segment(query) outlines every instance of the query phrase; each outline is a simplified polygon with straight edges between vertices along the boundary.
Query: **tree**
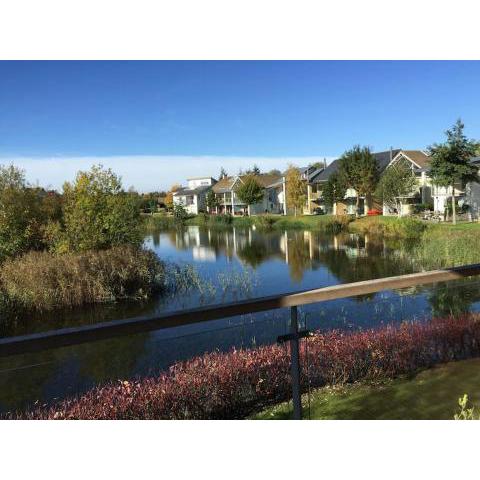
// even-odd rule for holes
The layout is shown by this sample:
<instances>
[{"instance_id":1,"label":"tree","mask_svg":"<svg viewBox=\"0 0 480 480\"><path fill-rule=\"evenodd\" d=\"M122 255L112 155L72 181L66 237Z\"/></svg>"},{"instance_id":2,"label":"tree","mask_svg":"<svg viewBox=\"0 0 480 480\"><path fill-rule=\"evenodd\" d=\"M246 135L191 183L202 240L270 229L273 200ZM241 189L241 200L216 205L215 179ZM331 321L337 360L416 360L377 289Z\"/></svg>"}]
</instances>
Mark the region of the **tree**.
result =
<instances>
[{"instance_id":1,"label":"tree","mask_svg":"<svg viewBox=\"0 0 480 480\"><path fill-rule=\"evenodd\" d=\"M206 199L206 205L208 209L209 213L210 212L214 209L219 206L219 203L217 198L213 190L211 189L207 192Z\"/></svg>"},{"instance_id":2,"label":"tree","mask_svg":"<svg viewBox=\"0 0 480 480\"><path fill-rule=\"evenodd\" d=\"M0 165L0 262L8 257L19 255L29 250L43 248L43 231L47 218L47 212L42 212L42 198L38 190L29 186L26 181L24 171L12 165L8 166Z\"/></svg>"},{"instance_id":3,"label":"tree","mask_svg":"<svg viewBox=\"0 0 480 480\"><path fill-rule=\"evenodd\" d=\"M187 219L189 215L184 206L180 203L174 205L173 212L175 222L179 224L183 224L186 219Z\"/></svg>"},{"instance_id":4,"label":"tree","mask_svg":"<svg viewBox=\"0 0 480 480\"><path fill-rule=\"evenodd\" d=\"M297 167L290 164L286 172L285 179L286 183L286 187L287 205L288 205L294 208L294 215L297 216L297 209L302 208L305 203L307 196L307 188L306 183L302 181L300 173Z\"/></svg>"},{"instance_id":5,"label":"tree","mask_svg":"<svg viewBox=\"0 0 480 480\"><path fill-rule=\"evenodd\" d=\"M73 183L65 182L64 187L64 223L63 236L59 246L60 250L81 251L92 249L104 249L117 245L129 244L137 245L141 243L139 203L137 197L124 191L122 187L121 179L109 169L105 169L100 165L92 167L89 171L79 171Z\"/></svg>"},{"instance_id":6,"label":"tree","mask_svg":"<svg viewBox=\"0 0 480 480\"><path fill-rule=\"evenodd\" d=\"M228 175L226 171L222 166L220 172L219 176L219 180L223 179L224 178L228 177Z\"/></svg>"},{"instance_id":7,"label":"tree","mask_svg":"<svg viewBox=\"0 0 480 480\"><path fill-rule=\"evenodd\" d=\"M273 169L268 172L269 175L274 175L281 176L282 174L280 170L276 169Z\"/></svg>"},{"instance_id":8,"label":"tree","mask_svg":"<svg viewBox=\"0 0 480 480\"><path fill-rule=\"evenodd\" d=\"M254 164L252 168L247 170L246 173L250 175L260 175L261 173L261 171L259 167L255 164Z\"/></svg>"},{"instance_id":9,"label":"tree","mask_svg":"<svg viewBox=\"0 0 480 480\"><path fill-rule=\"evenodd\" d=\"M413 172L410 164L406 160L402 159L389 166L385 171L379 181L375 195L385 204L393 209L396 209L398 216L401 216L402 206L402 198L411 195L417 184L416 178Z\"/></svg>"},{"instance_id":10,"label":"tree","mask_svg":"<svg viewBox=\"0 0 480 480\"><path fill-rule=\"evenodd\" d=\"M258 203L263 200L264 196L264 190L260 184L259 184L254 175L248 175L241 179L241 185L236 189L235 193L241 202L247 205L248 211L248 215L250 215L250 206L254 204Z\"/></svg>"},{"instance_id":11,"label":"tree","mask_svg":"<svg viewBox=\"0 0 480 480\"><path fill-rule=\"evenodd\" d=\"M336 203L343 200L345 196L346 192L346 188L343 179L337 172L333 172L324 187L322 192L322 196L326 205L333 208ZM335 215L337 212L335 209Z\"/></svg>"},{"instance_id":12,"label":"tree","mask_svg":"<svg viewBox=\"0 0 480 480\"><path fill-rule=\"evenodd\" d=\"M182 187L178 184L174 184L167 193L165 197L165 205L168 210L173 211L174 204L173 203L173 193L177 191Z\"/></svg>"},{"instance_id":13,"label":"tree","mask_svg":"<svg viewBox=\"0 0 480 480\"><path fill-rule=\"evenodd\" d=\"M358 145L344 153L340 159L339 173L343 180L347 188L353 188L356 192L356 215L359 216L360 197L364 196L368 200L373 194L377 185L379 177L378 165L374 156L368 147L361 147Z\"/></svg>"},{"instance_id":14,"label":"tree","mask_svg":"<svg viewBox=\"0 0 480 480\"><path fill-rule=\"evenodd\" d=\"M475 141L467 139L463 132L464 125L459 118L453 127L445 132L447 139L445 143L439 144L434 144L428 149L431 156L430 165L430 174L435 185L451 189L452 207L452 222L456 225L455 190L455 184L459 183L463 186L468 182L479 182L477 167L470 163L470 159L475 156L476 150L478 145Z\"/></svg>"}]
</instances>

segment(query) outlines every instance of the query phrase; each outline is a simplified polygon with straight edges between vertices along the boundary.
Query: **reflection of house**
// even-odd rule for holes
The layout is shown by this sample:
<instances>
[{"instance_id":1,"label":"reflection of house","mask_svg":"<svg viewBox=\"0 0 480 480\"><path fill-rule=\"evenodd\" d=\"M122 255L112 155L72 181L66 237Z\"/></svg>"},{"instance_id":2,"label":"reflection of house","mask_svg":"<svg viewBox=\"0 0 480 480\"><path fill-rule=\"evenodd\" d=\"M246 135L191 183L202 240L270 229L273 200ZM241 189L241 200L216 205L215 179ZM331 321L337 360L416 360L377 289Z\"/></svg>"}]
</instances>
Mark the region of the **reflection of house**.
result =
<instances>
[{"instance_id":1,"label":"reflection of house","mask_svg":"<svg viewBox=\"0 0 480 480\"><path fill-rule=\"evenodd\" d=\"M193 246L192 251L193 258L198 261L202 261L203 262L208 261L210 262L215 261L217 256L215 250L211 248L203 246Z\"/></svg>"},{"instance_id":2,"label":"reflection of house","mask_svg":"<svg viewBox=\"0 0 480 480\"><path fill-rule=\"evenodd\" d=\"M197 214L202 211L205 211L206 207L206 195L208 191L217 181L211 177L198 177L187 179L188 187L179 189L173 193L173 201L174 205L183 205L187 212L191 214Z\"/></svg>"},{"instance_id":3,"label":"reflection of house","mask_svg":"<svg viewBox=\"0 0 480 480\"><path fill-rule=\"evenodd\" d=\"M264 196L261 202L250 206L250 214L273 213L285 213L285 179L282 175L263 174L255 175L255 179L264 190ZM219 206L216 209L216 213L243 214L247 211L247 206L238 197L235 192L242 183L246 175L239 175L231 177L226 177L217 182L213 187Z\"/></svg>"}]
</instances>

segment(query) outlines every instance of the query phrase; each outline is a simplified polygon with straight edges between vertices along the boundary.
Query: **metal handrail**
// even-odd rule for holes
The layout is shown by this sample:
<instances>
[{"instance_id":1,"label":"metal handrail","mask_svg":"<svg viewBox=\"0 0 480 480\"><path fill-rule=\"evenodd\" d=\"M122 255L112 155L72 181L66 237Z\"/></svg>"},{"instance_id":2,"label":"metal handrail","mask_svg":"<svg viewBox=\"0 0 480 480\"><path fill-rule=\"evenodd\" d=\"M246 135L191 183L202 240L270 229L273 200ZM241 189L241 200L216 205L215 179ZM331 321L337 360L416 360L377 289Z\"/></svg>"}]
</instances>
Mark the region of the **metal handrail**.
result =
<instances>
[{"instance_id":1,"label":"metal handrail","mask_svg":"<svg viewBox=\"0 0 480 480\"><path fill-rule=\"evenodd\" d=\"M204 322L218 319L288 307L293 307L325 301L373 293L385 290L398 289L453 280L480 274L480 263L444 269L337 285L294 293L276 295L218 305L167 313L150 317L136 317L128 319L105 322L91 325L61 329L0 339L0 357L34 352L108 339L116 337Z\"/></svg>"}]
</instances>

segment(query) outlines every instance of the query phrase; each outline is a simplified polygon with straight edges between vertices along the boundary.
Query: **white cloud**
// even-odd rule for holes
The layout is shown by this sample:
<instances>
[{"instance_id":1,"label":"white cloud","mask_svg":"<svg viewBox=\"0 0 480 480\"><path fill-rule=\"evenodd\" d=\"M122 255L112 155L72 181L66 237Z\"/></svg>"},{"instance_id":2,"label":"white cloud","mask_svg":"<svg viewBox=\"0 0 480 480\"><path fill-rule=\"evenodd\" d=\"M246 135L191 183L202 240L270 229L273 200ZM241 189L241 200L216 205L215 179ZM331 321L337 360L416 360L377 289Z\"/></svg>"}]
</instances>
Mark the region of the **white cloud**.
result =
<instances>
[{"instance_id":1,"label":"white cloud","mask_svg":"<svg viewBox=\"0 0 480 480\"><path fill-rule=\"evenodd\" d=\"M64 181L73 179L77 171L88 169L95 164L99 164L109 167L122 177L125 188L132 186L141 191L149 191L167 189L174 183L185 183L186 178L196 176L212 176L217 179L221 166L230 174L236 174L241 169L245 169L257 164L263 172L273 169L285 170L290 162L301 167L317 161L322 161L325 157L329 163L333 157L316 156L312 157L251 157L229 156L128 156L50 157L11 157L5 156L0 158L0 164L13 164L26 170L27 179L42 186L60 189Z\"/></svg>"}]
</instances>

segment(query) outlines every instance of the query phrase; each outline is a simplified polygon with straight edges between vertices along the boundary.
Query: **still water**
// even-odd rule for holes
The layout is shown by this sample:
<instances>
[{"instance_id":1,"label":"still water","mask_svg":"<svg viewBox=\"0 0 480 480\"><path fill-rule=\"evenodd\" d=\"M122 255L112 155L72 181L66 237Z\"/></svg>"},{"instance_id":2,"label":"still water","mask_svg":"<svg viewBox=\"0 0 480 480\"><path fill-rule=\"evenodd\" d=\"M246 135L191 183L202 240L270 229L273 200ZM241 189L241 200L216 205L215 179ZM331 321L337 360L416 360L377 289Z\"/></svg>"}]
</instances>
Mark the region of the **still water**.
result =
<instances>
[{"instance_id":1,"label":"still water","mask_svg":"<svg viewBox=\"0 0 480 480\"><path fill-rule=\"evenodd\" d=\"M194 265L195 281L177 293L160 296L142 304L119 304L37 315L21 321L2 323L2 336L18 335L31 332L177 310L197 306L301 290L420 271L424 266L413 261L412 245L388 243L385 239L349 234L330 235L308 231L261 231L250 228L211 229L199 227L187 227L179 230L157 231L146 236L145 246L154 250L162 260L184 266ZM84 390L98 383L154 373L165 369L174 362L210 351L252 346L275 342L278 335L285 333L288 327L288 311L275 311L165 330L33 354L0 359L0 411L23 408L35 402L49 402ZM479 309L480 290L476 281L460 284L439 285L332 301L300 308L301 320L309 329L331 329L354 330L409 320L427 321L432 314L441 315Z\"/></svg>"}]
</instances>

